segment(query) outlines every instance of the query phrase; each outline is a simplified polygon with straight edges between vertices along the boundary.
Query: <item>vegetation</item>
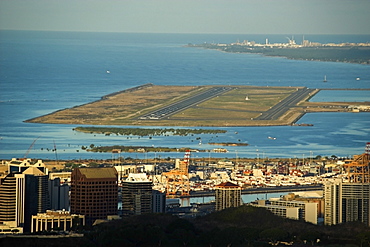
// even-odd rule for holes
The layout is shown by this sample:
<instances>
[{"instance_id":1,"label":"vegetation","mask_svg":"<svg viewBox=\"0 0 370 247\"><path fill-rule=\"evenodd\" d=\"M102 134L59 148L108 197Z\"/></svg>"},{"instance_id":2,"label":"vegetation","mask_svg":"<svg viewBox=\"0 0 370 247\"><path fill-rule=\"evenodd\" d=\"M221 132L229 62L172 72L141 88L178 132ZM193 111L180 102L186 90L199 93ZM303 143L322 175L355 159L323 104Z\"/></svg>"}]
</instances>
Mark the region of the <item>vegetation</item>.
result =
<instances>
[{"instance_id":1,"label":"vegetation","mask_svg":"<svg viewBox=\"0 0 370 247\"><path fill-rule=\"evenodd\" d=\"M226 130L206 129L185 129L163 128L125 128L103 127L77 127L72 130L93 134L93 133L109 135L113 134L120 135L125 135L142 136L140 137L147 136L164 136L171 135L186 136L190 134L211 134L226 133Z\"/></svg>"},{"instance_id":2,"label":"vegetation","mask_svg":"<svg viewBox=\"0 0 370 247\"><path fill-rule=\"evenodd\" d=\"M126 246L208 246L267 246L276 245L283 246L287 244L294 246L370 246L370 229L361 223L349 223L333 226L320 226L279 217L262 208L247 206L240 207L228 209L197 218L187 219L165 214L149 214L130 217L76 230L84 234L84 238L72 238L76 245L93 247L98 246ZM71 246L71 238L55 239L33 239L30 243L27 239L8 238L0 240L0 246Z\"/></svg>"},{"instance_id":3,"label":"vegetation","mask_svg":"<svg viewBox=\"0 0 370 247\"><path fill-rule=\"evenodd\" d=\"M93 146L95 147L88 149L89 148L84 149L87 151L94 152L111 152L118 149L122 152L143 152L141 153L148 152L186 152L184 151L191 149L187 147L176 148L162 147L142 146L131 146L115 145L113 146ZM207 152L207 150L203 150L197 149L197 151L202 152Z\"/></svg>"},{"instance_id":4,"label":"vegetation","mask_svg":"<svg viewBox=\"0 0 370 247\"><path fill-rule=\"evenodd\" d=\"M219 143L209 142L211 143L207 143L211 145L215 145L230 146L247 146L250 144L244 143L239 143L223 142Z\"/></svg>"},{"instance_id":5,"label":"vegetation","mask_svg":"<svg viewBox=\"0 0 370 247\"><path fill-rule=\"evenodd\" d=\"M359 223L353 223L334 226L319 226L300 221L297 221L279 217L274 215L266 209L248 206L242 206L237 208L232 208L210 214L206 216L193 219L185 219L174 216L161 214L143 215L110 222L96 226L86 237L100 246L268 246L282 242L291 243L295 246L344 246L347 244L369 246L369 228Z\"/></svg>"}]
</instances>

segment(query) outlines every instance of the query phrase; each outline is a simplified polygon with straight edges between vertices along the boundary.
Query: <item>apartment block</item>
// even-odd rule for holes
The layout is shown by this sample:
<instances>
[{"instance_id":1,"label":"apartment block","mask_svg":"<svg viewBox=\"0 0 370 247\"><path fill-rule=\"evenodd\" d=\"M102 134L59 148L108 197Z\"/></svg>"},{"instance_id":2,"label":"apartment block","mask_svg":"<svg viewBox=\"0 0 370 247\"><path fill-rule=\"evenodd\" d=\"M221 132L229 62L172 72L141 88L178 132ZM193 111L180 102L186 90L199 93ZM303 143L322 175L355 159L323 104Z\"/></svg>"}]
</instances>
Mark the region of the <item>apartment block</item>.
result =
<instances>
[{"instance_id":1,"label":"apartment block","mask_svg":"<svg viewBox=\"0 0 370 247\"><path fill-rule=\"evenodd\" d=\"M253 204L254 206L263 207L275 214L279 216L296 220L303 220L310 223L314 224L318 224L318 204L313 202L301 201L296 201L274 200L258 200L257 204Z\"/></svg>"},{"instance_id":2,"label":"apartment block","mask_svg":"<svg viewBox=\"0 0 370 247\"><path fill-rule=\"evenodd\" d=\"M368 226L370 226L370 183L348 183L342 181L342 179L333 179L325 182L324 187L325 210L324 211L324 223L327 225L334 225L346 222L357 221L363 222Z\"/></svg>"},{"instance_id":3,"label":"apartment block","mask_svg":"<svg viewBox=\"0 0 370 247\"><path fill-rule=\"evenodd\" d=\"M241 187L237 185L230 182L225 182L220 184L215 187L215 191L216 211L218 211L232 207L238 207L242 205L241 194Z\"/></svg>"}]
</instances>

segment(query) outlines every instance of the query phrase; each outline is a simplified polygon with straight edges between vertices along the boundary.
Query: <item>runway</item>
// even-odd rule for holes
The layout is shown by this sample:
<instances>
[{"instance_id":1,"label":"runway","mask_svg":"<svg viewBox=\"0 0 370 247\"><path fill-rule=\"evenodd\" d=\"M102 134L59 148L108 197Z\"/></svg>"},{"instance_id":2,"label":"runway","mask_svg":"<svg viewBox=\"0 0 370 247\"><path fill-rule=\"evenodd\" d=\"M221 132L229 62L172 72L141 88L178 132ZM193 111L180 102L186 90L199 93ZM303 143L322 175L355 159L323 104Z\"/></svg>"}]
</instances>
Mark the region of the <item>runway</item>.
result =
<instances>
[{"instance_id":1,"label":"runway","mask_svg":"<svg viewBox=\"0 0 370 247\"><path fill-rule=\"evenodd\" d=\"M291 108L295 106L301 101L303 100L315 91L317 89L310 89L306 87L305 88L297 89L297 91L293 93L268 110L264 112L254 120L276 120L282 116L284 114Z\"/></svg>"},{"instance_id":2,"label":"runway","mask_svg":"<svg viewBox=\"0 0 370 247\"><path fill-rule=\"evenodd\" d=\"M146 120L158 120L168 118L172 115L184 110L190 107L210 99L227 92L236 88L237 87L212 87L206 91L180 101L156 110L141 116L137 119Z\"/></svg>"}]
</instances>

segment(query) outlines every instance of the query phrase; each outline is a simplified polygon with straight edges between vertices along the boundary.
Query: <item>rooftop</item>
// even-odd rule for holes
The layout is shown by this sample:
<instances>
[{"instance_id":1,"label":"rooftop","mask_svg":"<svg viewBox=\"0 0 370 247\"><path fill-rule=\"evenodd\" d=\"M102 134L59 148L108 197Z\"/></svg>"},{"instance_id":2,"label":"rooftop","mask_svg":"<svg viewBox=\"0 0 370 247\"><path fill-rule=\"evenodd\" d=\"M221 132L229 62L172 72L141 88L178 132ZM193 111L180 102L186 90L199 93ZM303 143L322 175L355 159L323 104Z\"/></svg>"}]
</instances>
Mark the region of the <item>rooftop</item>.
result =
<instances>
[{"instance_id":1,"label":"rooftop","mask_svg":"<svg viewBox=\"0 0 370 247\"><path fill-rule=\"evenodd\" d=\"M225 183L221 183L216 186L216 188L241 188L241 187L233 183L229 182L223 182Z\"/></svg>"},{"instance_id":2,"label":"rooftop","mask_svg":"<svg viewBox=\"0 0 370 247\"><path fill-rule=\"evenodd\" d=\"M117 176L117 170L116 172L115 168L107 167L109 168L78 168L82 175L84 175L87 179L102 178L116 178Z\"/></svg>"}]
</instances>

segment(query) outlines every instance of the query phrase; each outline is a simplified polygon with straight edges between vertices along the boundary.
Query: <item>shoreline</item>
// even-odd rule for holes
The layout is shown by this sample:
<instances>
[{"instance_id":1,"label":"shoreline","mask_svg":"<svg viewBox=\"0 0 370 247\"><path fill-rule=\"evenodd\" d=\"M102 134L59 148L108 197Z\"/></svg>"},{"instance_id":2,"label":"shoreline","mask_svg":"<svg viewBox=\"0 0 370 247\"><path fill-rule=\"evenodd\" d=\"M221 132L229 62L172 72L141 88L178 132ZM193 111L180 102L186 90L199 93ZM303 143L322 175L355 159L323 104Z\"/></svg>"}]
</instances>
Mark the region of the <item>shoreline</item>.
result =
<instances>
[{"instance_id":1,"label":"shoreline","mask_svg":"<svg viewBox=\"0 0 370 247\"><path fill-rule=\"evenodd\" d=\"M294 60L328 62L338 62L367 65L370 65L370 45L344 45L346 44L338 45L326 45L318 44L320 45L303 46L295 44L253 44L251 42L247 43L216 44L211 43L199 44L189 44L184 46L190 48L194 47L199 48L215 50L230 53L238 53L255 54L270 57L279 57Z\"/></svg>"}]
</instances>

